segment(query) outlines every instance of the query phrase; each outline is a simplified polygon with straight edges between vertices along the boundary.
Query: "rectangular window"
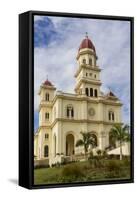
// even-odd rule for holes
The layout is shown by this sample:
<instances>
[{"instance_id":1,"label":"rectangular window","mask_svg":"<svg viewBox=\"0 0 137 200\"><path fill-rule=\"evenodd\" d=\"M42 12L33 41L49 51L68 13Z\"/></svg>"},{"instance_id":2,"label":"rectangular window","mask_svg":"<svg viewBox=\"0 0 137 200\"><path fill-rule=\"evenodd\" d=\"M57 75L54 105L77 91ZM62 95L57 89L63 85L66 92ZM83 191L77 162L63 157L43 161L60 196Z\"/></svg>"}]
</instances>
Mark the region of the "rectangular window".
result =
<instances>
[{"instance_id":1,"label":"rectangular window","mask_svg":"<svg viewBox=\"0 0 137 200\"><path fill-rule=\"evenodd\" d=\"M109 120L111 120L111 113L109 111Z\"/></svg>"},{"instance_id":2,"label":"rectangular window","mask_svg":"<svg viewBox=\"0 0 137 200\"><path fill-rule=\"evenodd\" d=\"M90 96L93 96L93 88L90 88Z\"/></svg>"},{"instance_id":3,"label":"rectangular window","mask_svg":"<svg viewBox=\"0 0 137 200\"><path fill-rule=\"evenodd\" d=\"M46 93L45 96L45 100L48 101L49 101L49 93Z\"/></svg>"},{"instance_id":4,"label":"rectangular window","mask_svg":"<svg viewBox=\"0 0 137 200\"><path fill-rule=\"evenodd\" d=\"M69 117L69 108L67 108L67 117Z\"/></svg>"},{"instance_id":5,"label":"rectangular window","mask_svg":"<svg viewBox=\"0 0 137 200\"><path fill-rule=\"evenodd\" d=\"M45 135L45 139L48 139L49 138L49 134L47 132Z\"/></svg>"},{"instance_id":6,"label":"rectangular window","mask_svg":"<svg viewBox=\"0 0 137 200\"><path fill-rule=\"evenodd\" d=\"M88 97L89 95L88 88L85 88L85 92Z\"/></svg>"},{"instance_id":7,"label":"rectangular window","mask_svg":"<svg viewBox=\"0 0 137 200\"><path fill-rule=\"evenodd\" d=\"M95 96L96 98L97 96L97 90L96 88L94 92Z\"/></svg>"},{"instance_id":8,"label":"rectangular window","mask_svg":"<svg viewBox=\"0 0 137 200\"><path fill-rule=\"evenodd\" d=\"M45 119L49 119L49 113L45 113Z\"/></svg>"},{"instance_id":9,"label":"rectangular window","mask_svg":"<svg viewBox=\"0 0 137 200\"><path fill-rule=\"evenodd\" d=\"M112 113L112 119L114 122L114 113Z\"/></svg>"}]
</instances>

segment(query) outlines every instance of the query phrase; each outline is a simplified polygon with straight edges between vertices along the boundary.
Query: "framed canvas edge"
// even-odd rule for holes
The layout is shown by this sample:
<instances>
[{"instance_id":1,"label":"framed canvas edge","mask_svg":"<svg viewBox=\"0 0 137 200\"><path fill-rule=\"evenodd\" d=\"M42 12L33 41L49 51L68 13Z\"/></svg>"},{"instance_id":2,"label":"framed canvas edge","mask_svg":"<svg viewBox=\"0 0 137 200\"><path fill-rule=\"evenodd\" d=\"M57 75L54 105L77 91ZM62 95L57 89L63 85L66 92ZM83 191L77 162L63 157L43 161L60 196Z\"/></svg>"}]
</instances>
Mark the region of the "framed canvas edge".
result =
<instances>
[{"instance_id":1,"label":"framed canvas edge","mask_svg":"<svg viewBox=\"0 0 137 200\"><path fill-rule=\"evenodd\" d=\"M31 189L39 189L54 188L69 187L88 186L93 185L91 186L102 185L118 184L129 183L134 183L134 17L126 16L101 15L93 14L68 13L60 12L38 11L27 11L27 12L19 14L19 16L21 15L28 14L29 18L29 71L29 161L28 159L29 167L29 182L26 188ZM130 53L131 57L130 64L131 69L130 70L130 93L131 97L130 104L131 105L130 110L130 114L131 120L130 122L132 135L131 136L131 143L130 147L131 153L131 177L130 179L120 180L102 181L86 182L62 184L53 184L35 185L34 182L34 162L33 158L34 158L33 152L34 146L33 139L34 135L33 131L34 119L34 70L34 54L33 49L34 51L33 34L33 23L34 23L33 19L34 15L56 16L63 17L68 17L89 18L100 19L113 20L117 20L130 21L131 25L130 36L131 36L130 43ZM21 186L23 185L18 184Z\"/></svg>"}]
</instances>

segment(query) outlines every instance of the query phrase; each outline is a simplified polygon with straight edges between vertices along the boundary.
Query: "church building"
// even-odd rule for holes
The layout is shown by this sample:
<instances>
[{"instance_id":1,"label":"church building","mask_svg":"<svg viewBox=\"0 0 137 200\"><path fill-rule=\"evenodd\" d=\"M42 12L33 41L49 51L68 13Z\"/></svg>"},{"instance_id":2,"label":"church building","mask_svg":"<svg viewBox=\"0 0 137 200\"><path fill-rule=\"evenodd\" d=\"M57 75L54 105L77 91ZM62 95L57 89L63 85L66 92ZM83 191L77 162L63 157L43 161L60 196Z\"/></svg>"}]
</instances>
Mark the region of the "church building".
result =
<instances>
[{"instance_id":1,"label":"church building","mask_svg":"<svg viewBox=\"0 0 137 200\"><path fill-rule=\"evenodd\" d=\"M104 150L105 148L109 147L110 143L109 135L111 127L116 123L122 124L121 113L122 104L120 101L114 94L111 90L106 95L100 90L101 84L100 76L101 70L97 63L97 59L98 59L95 47L91 40L86 36L81 43L76 57L78 66L76 67L76 71L74 75L76 82L74 89L74 94L69 93L61 91L57 91L55 86L48 79L43 83L41 84L39 92L40 101L39 108L39 126L34 136L34 155L36 160L48 160L50 165L61 161L63 157L66 158L77 156L84 152L84 147L76 147L76 142L82 137L80 132L90 132L93 134L96 141L96 149Z\"/></svg>"}]
</instances>

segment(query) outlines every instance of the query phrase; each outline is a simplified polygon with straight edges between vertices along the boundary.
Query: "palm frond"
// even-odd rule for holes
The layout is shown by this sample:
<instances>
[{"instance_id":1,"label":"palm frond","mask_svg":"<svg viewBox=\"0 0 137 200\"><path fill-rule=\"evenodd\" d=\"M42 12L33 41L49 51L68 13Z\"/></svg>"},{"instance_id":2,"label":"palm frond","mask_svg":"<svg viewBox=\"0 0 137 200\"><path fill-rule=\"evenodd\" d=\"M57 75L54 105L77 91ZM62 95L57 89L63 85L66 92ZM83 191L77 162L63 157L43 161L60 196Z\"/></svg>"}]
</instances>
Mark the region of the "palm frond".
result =
<instances>
[{"instance_id":1,"label":"palm frond","mask_svg":"<svg viewBox=\"0 0 137 200\"><path fill-rule=\"evenodd\" d=\"M81 146L85 145L84 144L83 140L81 139L76 142L76 147Z\"/></svg>"},{"instance_id":2,"label":"palm frond","mask_svg":"<svg viewBox=\"0 0 137 200\"><path fill-rule=\"evenodd\" d=\"M111 129L110 134L111 139L119 141L122 143L125 141L129 141L130 140L129 127L128 125L123 126L118 124L114 125Z\"/></svg>"}]
</instances>

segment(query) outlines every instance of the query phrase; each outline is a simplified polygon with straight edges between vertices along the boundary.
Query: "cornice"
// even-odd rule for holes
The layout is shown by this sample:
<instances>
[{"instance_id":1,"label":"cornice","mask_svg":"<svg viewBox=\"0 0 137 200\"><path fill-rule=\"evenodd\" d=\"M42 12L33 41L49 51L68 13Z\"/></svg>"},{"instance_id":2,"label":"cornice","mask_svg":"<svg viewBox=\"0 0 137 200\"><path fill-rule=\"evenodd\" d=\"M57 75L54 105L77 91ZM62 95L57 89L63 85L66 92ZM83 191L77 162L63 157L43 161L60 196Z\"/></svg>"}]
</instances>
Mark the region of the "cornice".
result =
<instances>
[{"instance_id":1,"label":"cornice","mask_svg":"<svg viewBox=\"0 0 137 200\"><path fill-rule=\"evenodd\" d=\"M43 89L56 90L56 87L53 86L41 85L38 93L40 96L41 93L42 88Z\"/></svg>"},{"instance_id":2,"label":"cornice","mask_svg":"<svg viewBox=\"0 0 137 200\"><path fill-rule=\"evenodd\" d=\"M62 94L63 95L56 95L53 101L48 105L49 104L44 104L44 103L39 105L39 112L40 110L40 109L46 106L47 107L53 107L53 106L55 103L57 99L71 100L76 101L87 101L89 103L99 104L100 103L107 105L117 106L121 106L123 105L120 101L118 102L112 99L111 100L103 99L102 97L94 98L95 97L82 96L82 97L78 95L79 96L73 96L75 97L71 96L66 96Z\"/></svg>"},{"instance_id":3,"label":"cornice","mask_svg":"<svg viewBox=\"0 0 137 200\"><path fill-rule=\"evenodd\" d=\"M98 58L95 52L92 50L88 48L84 48L86 49L83 49L79 51L77 56L76 59L78 60L80 56L81 55L90 54L95 56L97 60Z\"/></svg>"},{"instance_id":4,"label":"cornice","mask_svg":"<svg viewBox=\"0 0 137 200\"><path fill-rule=\"evenodd\" d=\"M75 77L77 77L79 73L80 73L83 68L95 71L99 72L102 70L97 66L93 67L89 65L85 64L81 64L83 65L80 65L74 76Z\"/></svg>"},{"instance_id":5,"label":"cornice","mask_svg":"<svg viewBox=\"0 0 137 200\"><path fill-rule=\"evenodd\" d=\"M96 124L111 125L118 124L122 125L124 123L120 122L112 122L106 121L96 120L82 119L75 119L61 118L57 118L50 124L52 125L47 125L41 126L40 125L39 130L42 128L51 128L52 129L55 125L57 122L61 122L76 123L85 123Z\"/></svg>"},{"instance_id":6,"label":"cornice","mask_svg":"<svg viewBox=\"0 0 137 200\"><path fill-rule=\"evenodd\" d=\"M99 81L101 80L89 80L82 78L81 79L77 84L75 88L76 91L79 87L80 87L82 83L87 83L95 85L97 85L101 86L103 84Z\"/></svg>"}]
</instances>

